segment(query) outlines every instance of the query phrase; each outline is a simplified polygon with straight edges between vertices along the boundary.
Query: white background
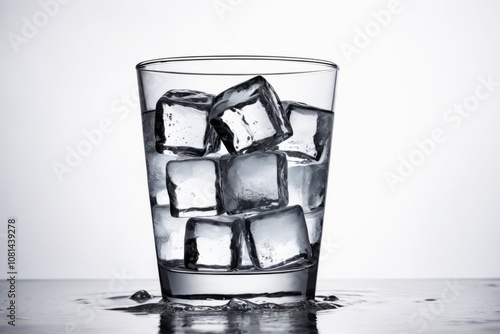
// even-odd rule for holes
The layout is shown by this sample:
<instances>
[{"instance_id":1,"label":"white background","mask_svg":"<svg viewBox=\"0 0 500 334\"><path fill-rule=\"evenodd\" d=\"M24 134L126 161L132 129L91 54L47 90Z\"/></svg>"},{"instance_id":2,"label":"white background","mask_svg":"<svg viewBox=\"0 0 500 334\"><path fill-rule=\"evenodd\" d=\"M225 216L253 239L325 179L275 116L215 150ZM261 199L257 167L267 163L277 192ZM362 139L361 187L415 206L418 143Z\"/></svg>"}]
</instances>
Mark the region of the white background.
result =
<instances>
[{"instance_id":1,"label":"white background","mask_svg":"<svg viewBox=\"0 0 500 334\"><path fill-rule=\"evenodd\" d=\"M335 130L320 278L381 278L500 277L500 149L500 37L500 1L404 1L386 18L382 27L373 14L392 9L388 1L308 1L220 0L190 1L94 1L73 0L44 10L38 1L0 0L0 194L1 248L5 249L6 217L18 218L18 261L20 278L107 278L120 271L133 278L157 278L152 229L149 214L139 108L132 96L136 93L135 63L152 58L183 55L248 54L299 56L328 59L340 66L336 106ZM77 149L86 138L83 132L95 129L107 118L113 127L78 165L58 178L52 164L64 164L69 151ZM425 155L415 141L424 141L440 128L445 140ZM402 160L419 162L391 187L386 178L388 173L397 174ZM497 82L497 87L479 88L482 99L473 97L482 77ZM456 105L470 102L467 119L449 110ZM7 261L0 254L2 266Z\"/></svg>"}]
</instances>

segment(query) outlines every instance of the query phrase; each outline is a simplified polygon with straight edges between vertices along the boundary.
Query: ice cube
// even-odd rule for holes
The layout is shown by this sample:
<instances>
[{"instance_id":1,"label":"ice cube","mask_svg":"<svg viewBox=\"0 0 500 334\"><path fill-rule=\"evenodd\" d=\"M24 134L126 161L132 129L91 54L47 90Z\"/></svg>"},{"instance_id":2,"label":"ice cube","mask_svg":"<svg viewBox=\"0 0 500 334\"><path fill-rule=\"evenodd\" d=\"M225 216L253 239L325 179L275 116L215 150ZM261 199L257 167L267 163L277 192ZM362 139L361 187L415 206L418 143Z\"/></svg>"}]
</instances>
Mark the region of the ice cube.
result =
<instances>
[{"instance_id":1,"label":"ice cube","mask_svg":"<svg viewBox=\"0 0 500 334\"><path fill-rule=\"evenodd\" d=\"M170 207L167 205L157 205L152 208L154 234L158 260L165 263L168 266L176 266L183 265L184 261L184 241L186 225L188 218L176 218L171 216L170 211Z\"/></svg>"},{"instance_id":2,"label":"ice cube","mask_svg":"<svg viewBox=\"0 0 500 334\"><path fill-rule=\"evenodd\" d=\"M287 155L293 159L303 162L312 161L319 161L324 151L328 151L330 140L332 134L334 113L328 110L316 108L307 104L291 101L284 101L283 106L291 124L294 135L290 138L278 145L278 149L286 152Z\"/></svg>"},{"instance_id":3,"label":"ice cube","mask_svg":"<svg viewBox=\"0 0 500 334\"><path fill-rule=\"evenodd\" d=\"M160 154L155 151L153 152L146 152L146 164L148 176L148 185L151 205L159 204L160 205L169 204L169 202L166 185L166 166L168 162L176 159L176 156L169 156L162 154Z\"/></svg>"},{"instance_id":4,"label":"ice cube","mask_svg":"<svg viewBox=\"0 0 500 334\"><path fill-rule=\"evenodd\" d=\"M197 91L181 89L174 89L167 92L160 98L156 105L155 122L156 149L159 153L181 155L202 156L208 153L217 151L220 145L220 141L213 128L209 125L208 118L212 103L213 95Z\"/></svg>"},{"instance_id":5,"label":"ice cube","mask_svg":"<svg viewBox=\"0 0 500 334\"><path fill-rule=\"evenodd\" d=\"M168 191L166 189L163 189L157 193L156 192L155 199L157 204L163 205L171 203L169 201Z\"/></svg>"},{"instance_id":6,"label":"ice cube","mask_svg":"<svg viewBox=\"0 0 500 334\"><path fill-rule=\"evenodd\" d=\"M202 217L190 218L187 223L186 228L184 248L184 263L186 268L193 269L234 270L241 264L241 240L242 218L237 216L220 216L218 217Z\"/></svg>"},{"instance_id":7,"label":"ice cube","mask_svg":"<svg viewBox=\"0 0 500 334\"><path fill-rule=\"evenodd\" d=\"M241 263L239 267L237 268L240 269L245 270L254 269L254 266L250 256L249 248L245 238L244 238L242 234L241 243L242 243L241 250L241 256L240 254L241 259Z\"/></svg>"},{"instance_id":8,"label":"ice cube","mask_svg":"<svg viewBox=\"0 0 500 334\"><path fill-rule=\"evenodd\" d=\"M219 164L217 159L213 158L191 158L193 159L178 160L170 161L167 165L167 188L170 200L172 217L185 217L208 216L216 215L222 213L222 202L220 196Z\"/></svg>"},{"instance_id":9,"label":"ice cube","mask_svg":"<svg viewBox=\"0 0 500 334\"><path fill-rule=\"evenodd\" d=\"M302 208L299 206L292 206L281 209L248 216L245 220L244 234L250 249L250 255L255 266L261 269L269 269L287 265L300 263L311 258L311 249L308 237L308 232Z\"/></svg>"},{"instance_id":10,"label":"ice cube","mask_svg":"<svg viewBox=\"0 0 500 334\"><path fill-rule=\"evenodd\" d=\"M307 201L305 197L305 186L309 182L310 178L310 170L307 166L301 165L288 165L288 169L287 173L288 177L287 179L289 199L288 203L290 206L294 205L298 205L302 206L305 211L310 211L307 207Z\"/></svg>"},{"instance_id":11,"label":"ice cube","mask_svg":"<svg viewBox=\"0 0 500 334\"><path fill-rule=\"evenodd\" d=\"M319 254L321 237L322 233L324 214L324 208L318 208L305 214L305 219L307 227L309 241L311 245L312 253L313 258L317 260L319 259Z\"/></svg>"},{"instance_id":12,"label":"ice cube","mask_svg":"<svg viewBox=\"0 0 500 334\"><path fill-rule=\"evenodd\" d=\"M328 168L326 164L321 164L315 163L304 165L301 164L288 166L288 183L289 205L299 205L303 207L304 212L309 212L316 208L324 205L326 192Z\"/></svg>"},{"instance_id":13,"label":"ice cube","mask_svg":"<svg viewBox=\"0 0 500 334\"><path fill-rule=\"evenodd\" d=\"M233 214L258 210L274 209L286 206L288 202L287 179L287 161L285 155L280 152L273 151L269 152L258 152L237 156L226 155L220 158L224 210L229 214Z\"/></svg>"},{"instance_id":14,"label":"ice cube","mask_svg":"<svg viewBox=\"0 0 500 334\"><path fill-rule=\"evenodd\" d=\"M320 207L324 206L325 202L327 188L328 174L328 164L312 164L310 167L312 171L310 179L308 183L305 188L305 194L307 201L307 208L310 210Z\"/></svg>"},{"instance_id":15,"label":"ice cube","mask_svg":"<svg viewBox=\"0 0 500 334\"><path fill-rule=\"evenodd\" d=\"M215 97L210 115L210 122L217 132L229 152L234 155L247 153L259 150L264 150L272 148L292 135L292 129L277 95L269 83L261 75L253 78L228 89Z\"/></svg>"}]
</instances>

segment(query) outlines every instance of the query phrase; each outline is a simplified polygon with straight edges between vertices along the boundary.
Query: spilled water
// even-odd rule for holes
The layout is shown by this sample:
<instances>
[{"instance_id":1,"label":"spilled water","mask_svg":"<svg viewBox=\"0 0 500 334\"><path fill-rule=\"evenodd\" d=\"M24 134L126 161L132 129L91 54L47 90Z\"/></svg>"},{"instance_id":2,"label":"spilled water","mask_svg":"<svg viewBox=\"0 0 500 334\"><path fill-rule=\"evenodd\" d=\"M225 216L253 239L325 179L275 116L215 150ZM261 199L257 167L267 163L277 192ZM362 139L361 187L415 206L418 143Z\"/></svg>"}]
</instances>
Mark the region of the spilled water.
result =
<instances>
[{"instance_id":1,"label":"spilled water","mask_svg":"<svg viewBox=\"0 0 500 334\"><path fill-rule=\"evenodd\" d=\"M157 303L151 303L128 307L113 308L110 310L123 311L139 314L143 313L152 314L159 314L168 312L172 313L179 312L197 312L201 313L214 312L243 312L247 311L260 312L258 311L266 312L270 311L281 312L311 311L328 310L332 310L343 306L331 302L339 299L334 295L326 297L318 295L316 300L312 300L283 304L268 303L258 304L247 301L242 299L234 298L228 301L227 304L219 306L195 306L179 303L161 301ZM135 293L130 297L122 296L123 299L128 298L142 303L146 300L141 296L146 295L151 296L146 291L142 290Z\"/></svg>"},{"instance_id":2,"label":"spilled water","mask_svg":"<svg viewBox=\"0 0 500 334\"><path fill-rule=\"evenodd\" d=\"M334 310L342 306L331 302L338 299L334 296L318 296L317 300L292 303L279 305L271 303L257 304L236 298L229 300L226 305L218 306L194 306L170 302L146 303L129 307L114 308L113 311L122 311L140 315L160 314L159 333L264 333L268 332L291 333L318 333L316 312L321 311Z\"/></svg>"},{"instance_id":3,"label":"spilled water","mask_svg":"<svg viewBox=\"0 0 500 334\"><path fill-rule=\"evenodd\" d=\"M271 333L393 333L401 334L416 333L500 333L500 280L341 280L319 281L317 300L286 305L266 304L260 305L233 298L225 306L211 307L196 307L180 304L163 302L160 296L158 282L154 280L141 281L75 280L59 281L18 281L16 328L9 326L4 318L0 320L0 333L48 333L52 334L75 333ZM7 285L0 281L0 296L7 296ZM4 314L7 298L0 297L0 312Z\"/></svg>"}]
</instances>

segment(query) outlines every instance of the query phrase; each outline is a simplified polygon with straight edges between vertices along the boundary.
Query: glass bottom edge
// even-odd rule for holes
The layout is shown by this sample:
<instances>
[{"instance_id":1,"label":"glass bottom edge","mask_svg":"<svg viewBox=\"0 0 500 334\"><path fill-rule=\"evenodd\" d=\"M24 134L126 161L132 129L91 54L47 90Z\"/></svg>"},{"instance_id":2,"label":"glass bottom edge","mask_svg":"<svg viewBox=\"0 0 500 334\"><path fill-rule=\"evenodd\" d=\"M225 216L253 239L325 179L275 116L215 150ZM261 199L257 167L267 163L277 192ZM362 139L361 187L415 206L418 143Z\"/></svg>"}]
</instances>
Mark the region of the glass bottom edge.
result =
<instances>
[{"instance_id":1,"label":"glass bottom edge","mask_svg":"<svg viewBox=\"0 0 500 334\"><path fill-rule=\"evenodd\" d=\"M243 299L258 304L270 303L281 304L297 302L315 298L317 271L317 263L312 265L294 270L262 272L258 274L254 273L231 275L222 275L215 272L213 274L178 271L159 266L159 274L162 293L162 297L167 301L192 305L203 305L212 306L223 305L233 298Z\"/></svg>"}]
</instances>

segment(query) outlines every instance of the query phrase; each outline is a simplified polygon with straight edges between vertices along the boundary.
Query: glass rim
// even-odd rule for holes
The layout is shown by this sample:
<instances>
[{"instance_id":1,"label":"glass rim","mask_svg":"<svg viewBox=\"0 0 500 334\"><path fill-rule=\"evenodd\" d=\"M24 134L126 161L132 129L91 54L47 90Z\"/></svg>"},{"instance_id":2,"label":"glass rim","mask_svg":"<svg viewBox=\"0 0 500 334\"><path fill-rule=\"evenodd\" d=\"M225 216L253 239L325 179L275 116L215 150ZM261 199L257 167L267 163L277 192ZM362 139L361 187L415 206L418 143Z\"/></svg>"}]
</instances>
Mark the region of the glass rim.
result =
<instances>
[{"instance_id":1,"label":"glass rim","mask_svg":"<svg viewBox=\"0 0 500 334\"><path fill-rule=\"evenodd\" d=\"M331 61L313 58L281 56L244 55L243 55L211 55L207 56L181 56L160 58L143 61L136 65L136 70L142 72L153 72L171 74L194 75L272 75L280 75L297 74L338 71L339 69L337 65ZM262 73L262 71L241 70L233 73L207 69L202 71L198 70L172 70L155 68L162 64L166 65L175 63L190 62L198 62L200 61L208 62L213 61L253 61L277 62L282 63L287 62L306 65L314 67L314 69L294 70L283 70L273 71L269 73Z\"/></svg>"}]
</instances>

